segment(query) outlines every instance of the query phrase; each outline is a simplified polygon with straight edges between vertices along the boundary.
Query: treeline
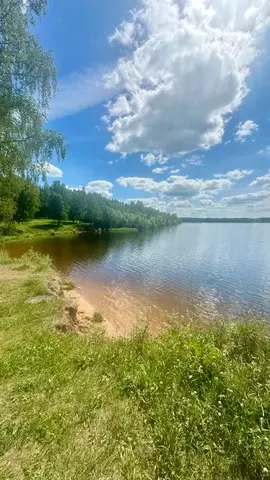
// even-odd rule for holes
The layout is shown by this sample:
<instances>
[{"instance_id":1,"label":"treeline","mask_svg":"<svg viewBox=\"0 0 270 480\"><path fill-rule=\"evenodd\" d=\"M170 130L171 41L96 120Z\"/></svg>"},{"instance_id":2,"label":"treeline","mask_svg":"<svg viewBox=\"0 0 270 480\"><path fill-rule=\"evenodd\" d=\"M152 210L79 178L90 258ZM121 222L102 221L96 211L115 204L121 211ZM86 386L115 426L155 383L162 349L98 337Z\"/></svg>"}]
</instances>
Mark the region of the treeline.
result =
<instances>
[{"instance_id":1,"label":"treeline","mask_svg":"<svg viewBox=\"0 0 270 480\"><path fill-rule=\"evenodd\" d=\"M118 228L122 227L133 228L140 230L176 225L180 223L180 219L174 214L169 214L158 211L154 209L145 207L142 202L128 204L115 200L109 200L96 193L88 193L84 190L72 190L66 187L63 183L56 181L50 186L39 187L28 180L18 179L18 191L13 204L13 214L11 220L19 222L24 222L36 218L46 218L53 219L59 224L63 221L69 220L75 222L86 223L92 226L96 229L107 230L111 228Z\"/></svg>"}]
</instances>

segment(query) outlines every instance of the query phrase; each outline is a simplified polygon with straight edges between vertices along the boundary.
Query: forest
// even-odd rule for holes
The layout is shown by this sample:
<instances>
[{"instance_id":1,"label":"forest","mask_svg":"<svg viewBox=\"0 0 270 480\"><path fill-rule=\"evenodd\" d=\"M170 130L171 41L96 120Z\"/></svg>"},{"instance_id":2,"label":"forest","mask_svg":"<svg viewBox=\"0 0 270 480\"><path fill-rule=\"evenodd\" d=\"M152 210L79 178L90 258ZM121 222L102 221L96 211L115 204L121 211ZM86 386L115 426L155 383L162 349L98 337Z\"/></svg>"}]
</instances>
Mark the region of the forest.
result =
<instances>
[{"instance_id":1,"label":"forest","mask_svg":"<svg viewBox=\"0 0 270 480\"><path fill-rule=\"evenodd\" d=\"M0 220L8 222L8 226L1 230L9 234L14 230L13 226L14 222L26 222L35 218L53 219L59 226L62 221L69 220L73 222L87 223L95 229L100 229L105 232L111 228L135 228L139 230L158 228L180 224L180 219L174 214L169 214L158 211L154 209L145 207L142 202L132 202L129 204L116 200L108 200L101 195L96 193L88 193L83 189L70 189L64 184L59 181L55 181L50 187L46 183L41 187L28 179L18 178L14 180L15 187L13 198L6 203L6 209L2 209L0 213Z\"/></svg>"}]
</instances>

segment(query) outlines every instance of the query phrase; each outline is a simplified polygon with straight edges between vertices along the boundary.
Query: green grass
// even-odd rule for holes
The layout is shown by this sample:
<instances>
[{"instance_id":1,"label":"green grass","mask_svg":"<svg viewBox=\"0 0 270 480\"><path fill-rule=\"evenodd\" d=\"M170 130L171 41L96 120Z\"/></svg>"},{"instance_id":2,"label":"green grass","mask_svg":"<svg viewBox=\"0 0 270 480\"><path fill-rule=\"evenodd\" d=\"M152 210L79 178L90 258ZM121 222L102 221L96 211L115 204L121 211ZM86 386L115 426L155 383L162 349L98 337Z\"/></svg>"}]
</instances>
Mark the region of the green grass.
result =
<instances>
[{"instance_id":1,"label":"green grass","mask_svg":"<svg viewBox=\"0 0 270 480\"><path fill-rule=\"evenodd\" d=\"M63 313L64 301L61 297L31 305L25 302L30 296L46 294L46 284L52 273L50 259L32 253L19 260L10 260L4 253L0 253L0 393L1 411L0 434L0 479L83 480L160 480L253 480L270 478L270 353L269 330L262 324L248 323L203 325L193 322L182 328L173 327L159 338L150 338L146 328L138 330L131 339L110 340L98 332L89 336L56 334L53 326Z\"/></svg>"},{"instance_id":2,"label":"green grass","mask_svg":"<svg viewBox=\"0 0 270 480\"><path fill-rule=\"evenodd\" d=\"M7 235L0 235L0 244L5 242L16 241L24 239L31 238L39 236L47 236L72 235L77 234L81 232L87 231L96 231L89 224L81 223L80 224L69 221L65 221L58 225L56 221L48 219L38 219L27 222L16 224L16 227L14 227L14 233ZM137 228L112 228L109 233L133 233L137 232ZM0 223L0 231L3 224Z\"/></svg>"},{"instance_id":3,"label":"green grass","mask_svg":"<svg viewBox=\"0 0 270 480\"><path fill-rule=\"evenodd\" d=\"M15 241L40 236L68 235L72 235L77 234L82 231L89 230L89 224L77 224L70 221L61 222L60 226L54 220L46 219L42 219L40 220L33 220L28 222L22 223L17 224L18 232L11 235L0 236L0 243Z\"/></svg>"}]
</instances>

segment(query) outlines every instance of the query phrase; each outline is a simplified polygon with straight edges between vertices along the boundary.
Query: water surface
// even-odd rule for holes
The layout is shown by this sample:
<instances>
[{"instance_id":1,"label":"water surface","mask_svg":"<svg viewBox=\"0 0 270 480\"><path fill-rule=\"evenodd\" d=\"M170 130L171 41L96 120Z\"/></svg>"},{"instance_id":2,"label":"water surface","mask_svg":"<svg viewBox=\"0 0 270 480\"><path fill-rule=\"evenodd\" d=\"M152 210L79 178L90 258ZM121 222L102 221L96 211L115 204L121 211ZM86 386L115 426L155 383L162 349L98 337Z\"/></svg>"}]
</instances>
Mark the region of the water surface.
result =
<instances>
[{"instance_id":1,"label":"water surface","mask_svg":"<svg viewBox=\"0 0 270 480\"><path fill-rule=\"evenodd\" d=\"M223 314L234 317L250 312L270 317L270 224L221 224L185 224L157 232L109 234L73 237L53 237L15 243L5 246L13 257L20 255L31 246L37 251L50 254L53 258L57 268L74 279L90 302L109 315L119 315L120 309L127 319L142 308L150 306L160 312L165 309L171 312L175 310L185 315L186 309L208 315Z\"/></svg>"}]
</instances>

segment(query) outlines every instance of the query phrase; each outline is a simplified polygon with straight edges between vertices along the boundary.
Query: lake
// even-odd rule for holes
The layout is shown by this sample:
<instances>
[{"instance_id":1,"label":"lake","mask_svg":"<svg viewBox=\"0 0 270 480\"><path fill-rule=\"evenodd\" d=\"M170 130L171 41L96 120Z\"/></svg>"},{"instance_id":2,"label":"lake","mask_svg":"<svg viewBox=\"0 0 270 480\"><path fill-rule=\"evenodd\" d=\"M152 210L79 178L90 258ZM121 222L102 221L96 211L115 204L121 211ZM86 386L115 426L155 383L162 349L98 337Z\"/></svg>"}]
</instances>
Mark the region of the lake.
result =
<instances>
[{"instance_id":1,"label":"lake","mask_svg":"<svg viewBox=\"0 0 270 480\"><path fill-rule=\"evenodd\" d=\"M51 255L57 268L66 275L70 276L81 289L87 300L108 317L128 323L141 312L154 317L156 322L164 315L163 310L170 312L176 311L185 316L187 310L208 316L223 315L227 317L237 317L249 312L270 317L270 224L184 224L157 232L120 233L43 238L9 244L5 247L12 256L19 256L32 246L37 251Z\"/></svg>"}]
</instances>

